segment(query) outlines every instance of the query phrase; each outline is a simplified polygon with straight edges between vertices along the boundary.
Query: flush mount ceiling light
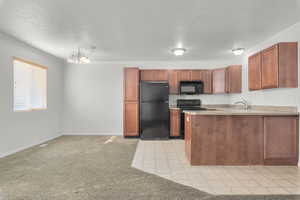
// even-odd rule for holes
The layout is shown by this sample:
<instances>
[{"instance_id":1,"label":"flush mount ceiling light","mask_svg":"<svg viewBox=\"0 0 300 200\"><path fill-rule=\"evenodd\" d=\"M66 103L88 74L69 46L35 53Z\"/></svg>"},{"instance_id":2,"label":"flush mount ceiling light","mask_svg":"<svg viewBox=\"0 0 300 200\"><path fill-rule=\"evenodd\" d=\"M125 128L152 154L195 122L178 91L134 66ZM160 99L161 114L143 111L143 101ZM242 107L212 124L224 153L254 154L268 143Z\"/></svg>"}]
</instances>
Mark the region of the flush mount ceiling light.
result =
<instances>
[{"instance_id":1,"label":"flush mount ceiling light","mask_svg":"<svg viewBox=\"0 0 300 200\"><path fill-rule=\"evenodd\" d=\"M172 53L176 56L182 56L186 51L186 49L182 48L174 48L176 49L172 49Z\"/></svg>"},{"instance_id":2,"label":"flush mount ceiling light","mask_svg":"<svg viewBox=\"0 0 300 200\"><path fill-rule=\"evenodd\" d=\"M233 49L232 52L234 55L242 55L244 53L245 49L243 48L235 48L237 49Z\"/></svg>"},{"instance_id":3,"label":"flush mount ceiling light","mask_svg":"<svg viewBox=\"0 0 300 200\"><path fill-rule=\"evenodd\" d=\"M73 52L72 54L67 60L68 63L81 64L87 64L91 62L88 56L83 53L82 52L80 48L78 48L78 50ZM96 47L92 46L94 47L91 47L91 54L94 50L95 52Z\"/></svg>"}]
</instances>

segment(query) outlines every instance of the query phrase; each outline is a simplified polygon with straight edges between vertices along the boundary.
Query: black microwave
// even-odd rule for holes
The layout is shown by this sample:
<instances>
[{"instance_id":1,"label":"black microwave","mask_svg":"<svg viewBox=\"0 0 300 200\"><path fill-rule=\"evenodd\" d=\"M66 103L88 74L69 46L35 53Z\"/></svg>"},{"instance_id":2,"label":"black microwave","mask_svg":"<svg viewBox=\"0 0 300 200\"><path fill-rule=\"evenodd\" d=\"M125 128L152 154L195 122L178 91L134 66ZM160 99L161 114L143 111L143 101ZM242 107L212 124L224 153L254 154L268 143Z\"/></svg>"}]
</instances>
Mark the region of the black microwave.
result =
<instances>
[{"instance_id":1,"label":"black microwave","mask_svg":"<svg viewBox=\"0 0 300 200\"><path fill-rule=\"evenodd\" d=\"M202 81L181 81L180 84L180 89L179 87L180 94L194 95L199 94L203 94L204 89L204 85Z\"/></svg>"}]
</instances>

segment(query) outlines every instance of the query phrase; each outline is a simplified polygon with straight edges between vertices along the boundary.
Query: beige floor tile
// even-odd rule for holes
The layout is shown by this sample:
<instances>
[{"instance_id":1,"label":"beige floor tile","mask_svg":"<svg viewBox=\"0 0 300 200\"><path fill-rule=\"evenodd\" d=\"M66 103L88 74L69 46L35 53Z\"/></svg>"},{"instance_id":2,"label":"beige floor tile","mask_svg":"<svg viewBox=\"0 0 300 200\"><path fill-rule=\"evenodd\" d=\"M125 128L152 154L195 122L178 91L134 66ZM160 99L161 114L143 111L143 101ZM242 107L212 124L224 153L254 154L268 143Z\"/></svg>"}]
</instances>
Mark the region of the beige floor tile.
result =
<instances>
[{"instance_id":1,"label":"beige floor tile","mask_svg":"<svg viewBox=\"0 0 300 200\"><path fill-rule=\"evenodd\" d=\"M270 194L270 192L267 188L263 187L249 187L248 190L249 190L251 194L258 195L265 195Z\"/></svg>"},{"instance_id":2,"label":"beige floor tile","mask_svg":"<svg viewBox=\"0 0 300 200\"><path fill-rule=\"evenodd\" d=\"M290 182L289 181L280 179L281 180L272 180L275 182L281 187L296 187L297 185Z\"/></svg>"},{"instance_id":3,"label":"beige floor tile","mask_svg":"<svg viewBox=\"0 0 300 200\"><path fill-rule=\"evenodd\" d=\"M203 191L213 194L259 194L300 194L300 168L296 167L280 166L191 166L184 153L184 140L170 140L168 141L140 141L137 146L137 149L132 162L132 167L154 174L181 184L190 186Z\"/></svg>"},{"instance_id":4,"label":"beige floor tile","mask_svg":"<svg viewBox=\"0 0 300 200\"><path fill-rule=\"evenodd\" d=\"M234 194L238 194L242 195L247 194L251 194L250 190L248 188L242 187L232 187L231 189L231 193Z\"/></svg>"},{"instance_id":5,"label":"beige floor tile","mask_svg":"<svg viewBox=\"0 0 300 200\"><path fill-rule=\"evenodd\" d=\"M300 188L298 187L288 187L283 189L287 190L290 194L299 195L300 195Z\"/></svg>"},{"instance_id":6,"label":"beige floor tile","mask_svg":"<svg viewBox=\"0 0 300 200\"><path fill-rule=\"evenodd\" d=\"M241 186L246 187L257 187L261 186L257 181L253 180L239 180L239 181L241 184Z\"/></svg>"},{"instance_id":7,"label":"beige floor tile","mask_svg":"<svg viewBox=\"0 0 300 200\"><path fill-rule=\"evenodd\" d=\"M269 187L271 188L266 188L269 190L270 194L289 194L289 191L283 188L279 187Z\"/></svg>"},{"instance_id":8,"label":"beige floor tile","mask_svg":"<svg viewBox=\"0 0 300 200\"><path fill-rule=\"evenodd\" d=\"M212 190L214 194L219 195L225 195L232 194L231 189L230 187L222 186L221 187L215 186L217 187L212 187L211 190Z\"/></svg>"},{"instance_id":9,"label":"beige floor tile","mask_svg":"<svg viewBox=\"0 0 300 200\"><path fill-rule=\"evenodd\" d=\"M230 180L224 182L226 186L231 187L240 187L241 185L241 184L238 180L234 179Z\"/></svg>"}]
</instances>

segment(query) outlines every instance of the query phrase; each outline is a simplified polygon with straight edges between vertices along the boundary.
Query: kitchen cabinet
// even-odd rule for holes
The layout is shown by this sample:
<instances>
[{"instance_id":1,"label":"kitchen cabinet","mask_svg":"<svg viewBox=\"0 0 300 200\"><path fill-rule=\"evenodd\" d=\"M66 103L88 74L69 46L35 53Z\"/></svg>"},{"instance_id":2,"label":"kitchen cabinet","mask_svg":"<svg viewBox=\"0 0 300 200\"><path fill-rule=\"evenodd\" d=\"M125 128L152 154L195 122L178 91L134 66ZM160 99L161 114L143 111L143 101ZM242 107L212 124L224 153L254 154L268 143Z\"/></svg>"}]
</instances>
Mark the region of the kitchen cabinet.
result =
<instances>
[{"instance_id":1,"label":"kitchen cabinet","mask_svg":"<svg viewBox=\"0 0 300 200\"><path fill-rule=\"evenodd\" d=\"M242 66L240 65L234 65L223 68L213 70L213 93L241 93L242 81Z\"/></svg>"},{"instance_id":2,"label":"kitchen cabinet","mask_svg":"<svg viewBox=\"0 0 300 200\"><path fill-rule=\"evenodd\" d=\"M297 42L284 42L276 44L253 55L248 58L248 70L249 90L253 90L273 88L294 88L298 87L298 46Z\"/></svg>"},{"instance_id":3,"label":"kitchen cabinet","mask_svg":"<svg viewBox=\"0 0 300 200\"><path fill-rule=\"evenodd\" d=\"M124 71L124 101L138 101L139 99L139 69L137 68L125 68Z\"/></svg>"},{"instance_id":4,"label":"kitchen cabinet","mask_svg":"<svg viewBox=\"0 0 300 200\"><path fill-rule=\"evenodd\" d=\"M192 162L192 137L191 139L192 129L191 125L193 115L187 114L185 114L185 119L183 120L185 120L184 124L185 126L184 131L185 129L184 134L185 149L185 153L187 158L190 162L191 164Z\"/></svg>"},{"instance_id":5,"label":"kitchen cabinet","mask_svg":"<svg viewBox=\"0 0 300 200\"><path fill-rule=\"evenodd\" d=\"M178 70L177 72L178 82L183 81L190 81L191 79L191 70Z\"/></svg>"},{"instance_id":6,"label":"kitchen cabinet","mask_svg":"<svg viewBox=\"0 0 300 200\"><path fill-rule=\"evenodd\" d=\"M168 70L162 70L158 69L160 70L140 70L141 76L141 80L146 81L168 81Z\"/></svg>"},{"instance_id":7,"label":"kitchen cabinet","mask_svg":"<svg viewBox=\"0 0 300 200\"><path fill-rule=\"evenodd\" d=\"M135 137L139 136L139 81L140 77L139 70L138 68L125 68L124 71L124 93L123 124L123 131L124 137Z\"/></svg>"},{"instance_id":8,"label":"kitchen cabinet","mask_svg":"<svg viewBox=\"0 0 300 200\"><path fill-rule=\"evenodd\" d=\"M135 136L135 137L139 136L139 103L137 102L125 102L124 107L124 136L126 137Z\"/></svg>"},{"instance_id":9,"label":"kitchen cabinet","mask_svg":"<svg viewBox=\"0 0 300 200\"><path fill-rule=\"evenodd\" d=\"M178 83L179 85L178 78L178 70L169 70L168 74L169 72L168 78L169 76L169 93L172 94L178 94L179 92L179 87Z\"/></svg>"},{"instance_id":10,"label":"kitchen cabinet","mask_svg":"<svg viewBox=\"0 0 300 200\"><path fill-rule=\"evenodd\" d=\"M261 53L257 53L249 57L248 62L248 80L249 90L258 90L262 89L261 70Z\"/></svg>"},{"instance_id":11,"label":"kitchen cabinet","mask_svg":"<svg viewBox=\"0 0 300 200\"><path fill-rule=\"evenodd\" d=\"M227 68L227 76L226 80L227 82L225 83L226 87L227 93L241 93L242 83L242 66L240 65L232 65L228 67Z\"/></svg>"},{"instance_id":12,"label":"kitchen cabinet","mask_svg":"<svg viewBox=\"0 0 300 200\"><path fill-rule=\"evenodd\" d=\"M227 80L227 72L226 68L219 68L221 69L217 69L213 70L213 93L217 94L220 93L227 93L227 84L226 86Z\"/></svg>"},{"instance_id":13,"label":"kitchen cabinet","mask_svg":"<svg viewBox=\"0 0 300 200\"><path fill-rule=\"evenodd\" d=\"M230 128L231 130L227 132L227 136L224 140L225 142L227 137L226 147L227 145L226 152L227 150L227 159L224 163L228 165L263 165L263 116L230 116Z\"/></svg>"},{"instance_id":14,"label":"kitchen cabinet","mask_svg":"<svg viewBox=\"0 0 300 200\"><path fill-rule=\"evenodd\" d=\"M298 122L299 124L298 116L273 116L251 115L193 115L186 113L185 120L185 146L186 156L192 165L297 165L298 161L298 138Z\"/></svg>"},{"instance_id":15,"label":"kitchen cabinet","mask_svg":"<svg viewBox=\"0 0 300 200\"><path fill-rule=\"evenodd\" d=\"M279 86L278 81L278 75L279 71L278 64L278 47L279 46L275 45L271 47L262 51L261 53L262 67L262 88L276 88Z\"/></svg>"},{"instance_id":16,"label":"kitchen cabinet","mask_svg":"<svg viewBox=\"0 0 300 200\"><path fill-rule=\"evenodd\" d=\"M207 94L211 94L212 92L212 71L210 70L191 70L191 80L194 81L199 81L199 80L203 81L204 85L204 93Z\"/></svg>"},{"instance_id":17,"label":"kitchen cabinet","mask_svg":"<svg viewBox=\"0 0 300 200\"><path fill-rule=\"evenodd\" d=\"M191 70L169 70L168 74L169 80L169 93L172 94L179 94L179 89L180 81L190 81L191 79Z\"/></svg>"},{"instance_id":18,"label":"kitchen cabinet","mask_svg":"<svg viewBox=\"0 0 300 200\"><path fill-rule=\"evenodd\" d=\"M298 145L299 141L298 136L298 117L289 117L274 116L270 117L265 117L264 122L264 161L265 165L297 165L298 161Z\"/></svg>"},{"instance_id":19,"label":"kitchen cabinet","mask_svg":"<svg viewBox=\"0 0 300 200\"><path fill-rule=\"evenodd\" d=\"M173 137L179 137L180 135L180 109L170 109L170 136Z\"/></svg>"}]
</instances>

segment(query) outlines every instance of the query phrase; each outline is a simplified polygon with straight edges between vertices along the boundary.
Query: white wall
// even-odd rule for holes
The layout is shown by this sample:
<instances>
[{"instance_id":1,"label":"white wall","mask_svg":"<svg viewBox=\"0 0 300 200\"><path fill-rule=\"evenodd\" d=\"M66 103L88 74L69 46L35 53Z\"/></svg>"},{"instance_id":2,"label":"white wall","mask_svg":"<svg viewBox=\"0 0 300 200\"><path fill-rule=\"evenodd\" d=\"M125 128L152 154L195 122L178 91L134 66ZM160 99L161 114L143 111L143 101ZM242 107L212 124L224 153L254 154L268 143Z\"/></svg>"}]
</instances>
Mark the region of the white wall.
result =
<instances>
[{"instance_id":1,"label":"white wall","mask_svg":"<svg viewBox=\"0 0 300 200\"><path fill-rule=\"evenodd\" d=\"M13 38L2 33L0 33L0 89L1 93L0 100L0 157L14 152L32 145L37 144L53 137L60 135L62 123L61 123L63 96L63 61L25 44ZM24 112L13 112L13 56L25 59L48 67L48 108L46 111Z\"/></svg>"},{"instance_id":2,"label":"white wall","mask_svg":"<svg viewBox=\"0 0 300 200\"><path fill-rule=\"evenodd\" d=\"M286 106L296 106L300 107L300 88L267 89L263 90L255 91L248 91L248 57L253 54L261 50L279 42L298 42L298 57L299 59L300 52L299 48L300 44L300 23L298 23L277 34L271 38L267 40L248 50L245 54L243 60L243 83L242 94L231 95L231 101L232 103L242 98L243 98L251 102L251 104L260 105L265 105Z\"/></svg>"},{"instance_id":3,"label":"white wall","mask_svg":"<svg viewBox=\"0 0 300 200\"><path fill-rule=\"evenodd\" d=\"M199 69L205 69L223 67L232 64L240 64L241 60L234 60L230 61L214 61L192 62L107 62L95 64L80 65L70 64L66 66L65 71L64 126L63 131L66 134L100 134L121 135L123 131L123 68L127 66L136 66L143 69L166 68L178 69L182 68ZM202 99L204 104L219 104L230 103L230 95L201 95L199 96L184 97L187 98L198 98ZM174 95L170 100L174 102L178 96Z\"/></svg>"}]
</instances>

